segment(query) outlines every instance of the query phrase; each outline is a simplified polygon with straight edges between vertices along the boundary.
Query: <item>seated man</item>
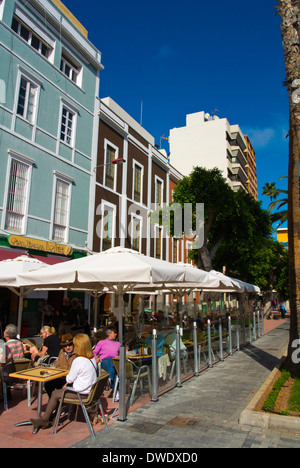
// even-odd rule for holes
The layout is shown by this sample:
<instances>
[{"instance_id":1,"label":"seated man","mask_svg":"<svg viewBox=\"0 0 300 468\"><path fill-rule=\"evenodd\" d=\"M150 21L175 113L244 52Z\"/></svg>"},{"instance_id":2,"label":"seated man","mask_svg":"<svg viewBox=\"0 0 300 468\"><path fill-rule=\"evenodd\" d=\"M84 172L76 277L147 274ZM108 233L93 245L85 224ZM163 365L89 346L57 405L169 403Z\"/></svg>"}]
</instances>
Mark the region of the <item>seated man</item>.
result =
<instances>
[{"instance_id":1,"label":"seated man","mask_svg":"<svg viewBox=\"0 0 300 468\"><path fill-rule=\"evenodd\" d=\"M5 344L6 352L6 356L5 363L7 364L16 360L24 359L24 350L22 342L17 338L17 328L14 324L10 324L5 327L4 333L4 338L6 342ZM0 381L0 401L3 397L2 384L2 377L6 379L8 375L8 369L3 370L3 376L1 370ZM10 399L10 389L7 390L8 399ZM1 364L2 368L5 364Z\"/></svg>"},{"instance_id":2,"label":"seated man","mask_svg":"<svg viewBox=\"0 0 300 468\"><path fill-rule=\"evenodd\" d=\"M24 350L22 342L18 339L17 338L17 328L14 324L10 324L6 326L4 333L4 337L6 341L6 363L11 362L15 360L24 359Z\"/></svg>"},{"instance_id":3,"label":"seated man","mask_svg":"<svg viewBox=\"0 0 300 468\"><path fill-rule=\"evenodd\" d=\"M158 334L157 337L157 356L159 357L163 355L164 342L164 338L163 335ZM152 346L152 335L150 335L146 340L146 345L148 346Z\"/></svg>"},{"instance_id":4,"label":"seated man","mask_svg":"<svg viewBox=\"0 0 300 468\"><path fill-rule=\"evenodd\" d=\"M113 329L107 329L105 333L107 338L98 342L94 350L94 354L97 363L101 361L101 367L105 370L110 374L110 378L108 380L108 388L111 386L113 389L116 378L116 372L114 366L112 362L112 358L118 356L120 351L121 344L117 340L116 342L117 332Z\"/></svg>"},{"instance_id":5,"label":"seated man","mask_svg":"<svg viewBox=\"0 0 300 468\"><path fill-rule=\"evenodd\" d=\"M74 350L73 338L72 334L67 334L62 336L61 343L60 343L63 348L60 351L54 367L65 370L70 370L71 366L73 362L78 356L78 355ZM50 399L51 398L52 392L57 389L61 389L66 383L66 378L59 378L61 379L56 379L45 383L45 389Z\"/></svg>"}]
</instances>

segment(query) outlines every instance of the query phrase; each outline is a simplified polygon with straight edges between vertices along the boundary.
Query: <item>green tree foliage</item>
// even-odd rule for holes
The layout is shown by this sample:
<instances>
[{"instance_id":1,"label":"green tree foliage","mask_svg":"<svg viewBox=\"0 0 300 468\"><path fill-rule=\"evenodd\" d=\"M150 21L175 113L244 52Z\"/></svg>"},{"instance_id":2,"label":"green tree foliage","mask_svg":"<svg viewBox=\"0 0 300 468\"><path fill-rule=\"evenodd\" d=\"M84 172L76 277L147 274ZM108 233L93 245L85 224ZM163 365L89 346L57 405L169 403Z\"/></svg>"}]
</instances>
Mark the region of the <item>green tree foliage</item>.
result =
<instances>
[{"instance_id":1,"label":"green tree foliage","mask_svg":"<svg viewBox=\"0 0 300 468\"><path fill-rule=\"evenodd\" d=\"M252 196L244 191L234 192L229 186L219 170L215 168L211 170L195 167L192 173L180 181L174 190L173 197L174 202L179 204L183 207L185 203L192 203L194 211L197 203L204 203L204 243L203 248L191 251L191 256L199 267L208 270L215 269L220 271L226 265L226 274L257 285L266 290L279 285L283 295L286 299L287 291L287 253L283 246L271 238L272 232L272 224L269 211L262 209L261 202L256 201ZM192 229L197 230L195 224Z\"/></svg>"},{"instance_id":2,"label":"green tree foliage","mask_svg":"<svg viewBox=\"0 0 300 468\"><path fill-rule=\"evenodd\" d=\"M270 212L272 212L273 206L272 207L273 202L278 196L280 192L279 193L279 189L276 188L276 186L275 182L270 182L272 183L266 183L264 187L263 188L262 194L270 197Z\"/></svg>"}]
</instances>

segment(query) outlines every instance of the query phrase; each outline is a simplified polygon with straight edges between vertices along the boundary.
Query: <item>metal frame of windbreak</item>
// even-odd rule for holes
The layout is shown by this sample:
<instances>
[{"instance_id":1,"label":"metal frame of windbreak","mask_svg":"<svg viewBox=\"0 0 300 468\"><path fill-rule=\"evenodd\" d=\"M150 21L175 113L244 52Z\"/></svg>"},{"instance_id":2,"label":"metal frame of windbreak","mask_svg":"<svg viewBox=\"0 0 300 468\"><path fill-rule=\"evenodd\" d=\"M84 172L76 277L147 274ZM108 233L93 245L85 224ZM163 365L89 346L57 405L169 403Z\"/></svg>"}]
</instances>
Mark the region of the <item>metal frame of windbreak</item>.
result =
<instances>
[{"instance_id":1,"label":"metal frame of windbreak","mask_svg":"<svg viewBox=\"0 0 300 468\"><path fill-rule=\"evenodd\" d=\"M206 360L204 368L201 365L200 359L199 344L197 341L197 325L194 321L193 328L193 349L194 369L193 376L199 376L202 371L213 366L216 363L222 361L228 356L232 356L234 352L239 351L241 347L252 343L252 341L262 337L264 335L263 316L263 312L255 311L248 316L249 321L248 325L249 339L246 339L246 335L245 316L243 312L241 315L231 316L227 316L228 333L226 341L226 345L225 354L223 346L224 342L223 338L224 334L222 320L218 317L219 349L217 357L212 348L211 325L211 320L207 321L207 337L208 347ZM158 402L160 393L159 388L158 362L157 351L157 330L154 329L152 335L152 389L151 402ZM181 363L180 344L180 329L178 325L176 327L176 355L175 359L176 373L175 381L172 388L177 387L182 387ZM234 329L233 333L233 322L235 322Z\"/></svg>"}]
</instances>

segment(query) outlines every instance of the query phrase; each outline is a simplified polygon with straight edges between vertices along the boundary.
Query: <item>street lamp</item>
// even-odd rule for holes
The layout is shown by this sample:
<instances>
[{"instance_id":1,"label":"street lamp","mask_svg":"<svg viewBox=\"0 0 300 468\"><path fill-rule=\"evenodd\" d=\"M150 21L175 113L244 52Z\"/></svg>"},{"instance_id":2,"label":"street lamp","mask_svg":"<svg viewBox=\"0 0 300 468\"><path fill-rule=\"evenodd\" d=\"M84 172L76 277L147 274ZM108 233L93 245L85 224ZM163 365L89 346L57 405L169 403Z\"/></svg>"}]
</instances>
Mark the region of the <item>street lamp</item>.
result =
<instances>
[{"instance_id":1,"label":"street lamp","mask_svg":"<svg viewBox=\"0 0 300 468\"><path fill-rule=\"evenodd\" d=\"M93 171L97 171L95 170L99 167L102 167L112 165L116 165L125 163L127 161L123 158L117 158L113 160L109 163L107 163L95 166L93 170Z\"/></svg>"}]
</instances>

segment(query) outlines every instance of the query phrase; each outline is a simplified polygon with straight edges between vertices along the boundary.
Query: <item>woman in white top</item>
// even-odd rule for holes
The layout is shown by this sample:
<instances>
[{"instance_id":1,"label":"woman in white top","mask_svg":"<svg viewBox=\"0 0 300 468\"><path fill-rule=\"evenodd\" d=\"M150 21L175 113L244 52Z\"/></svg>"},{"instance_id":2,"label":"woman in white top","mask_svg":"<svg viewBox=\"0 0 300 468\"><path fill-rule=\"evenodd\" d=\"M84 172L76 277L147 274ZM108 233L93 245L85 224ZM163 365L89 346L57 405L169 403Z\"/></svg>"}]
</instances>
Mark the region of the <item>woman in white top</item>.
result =
<instances>
[{"instance_id":1,"label":"woman in white top","mask_svg":"<svg viewBox=\"0 0 300 468\"><path fill-rule=\"evenodd\" d=\"M89 337L85 334L78 334L73 339L74 348L78 356L73 362L71 366L70 371L66 378L66 386L71 384L75 391L81 394L88 394L92 386L97 379L97 366L92 349ZM48 427L50 423L50 419L53 412L57 407L59 403L59 399L62 395L63 389L53 391L45 412L41 419L32 419L30 420L33 425L37 427ZM77 398L77 394L66 392L66 397L71 398Z\"/></svg>"}]
</instances>

